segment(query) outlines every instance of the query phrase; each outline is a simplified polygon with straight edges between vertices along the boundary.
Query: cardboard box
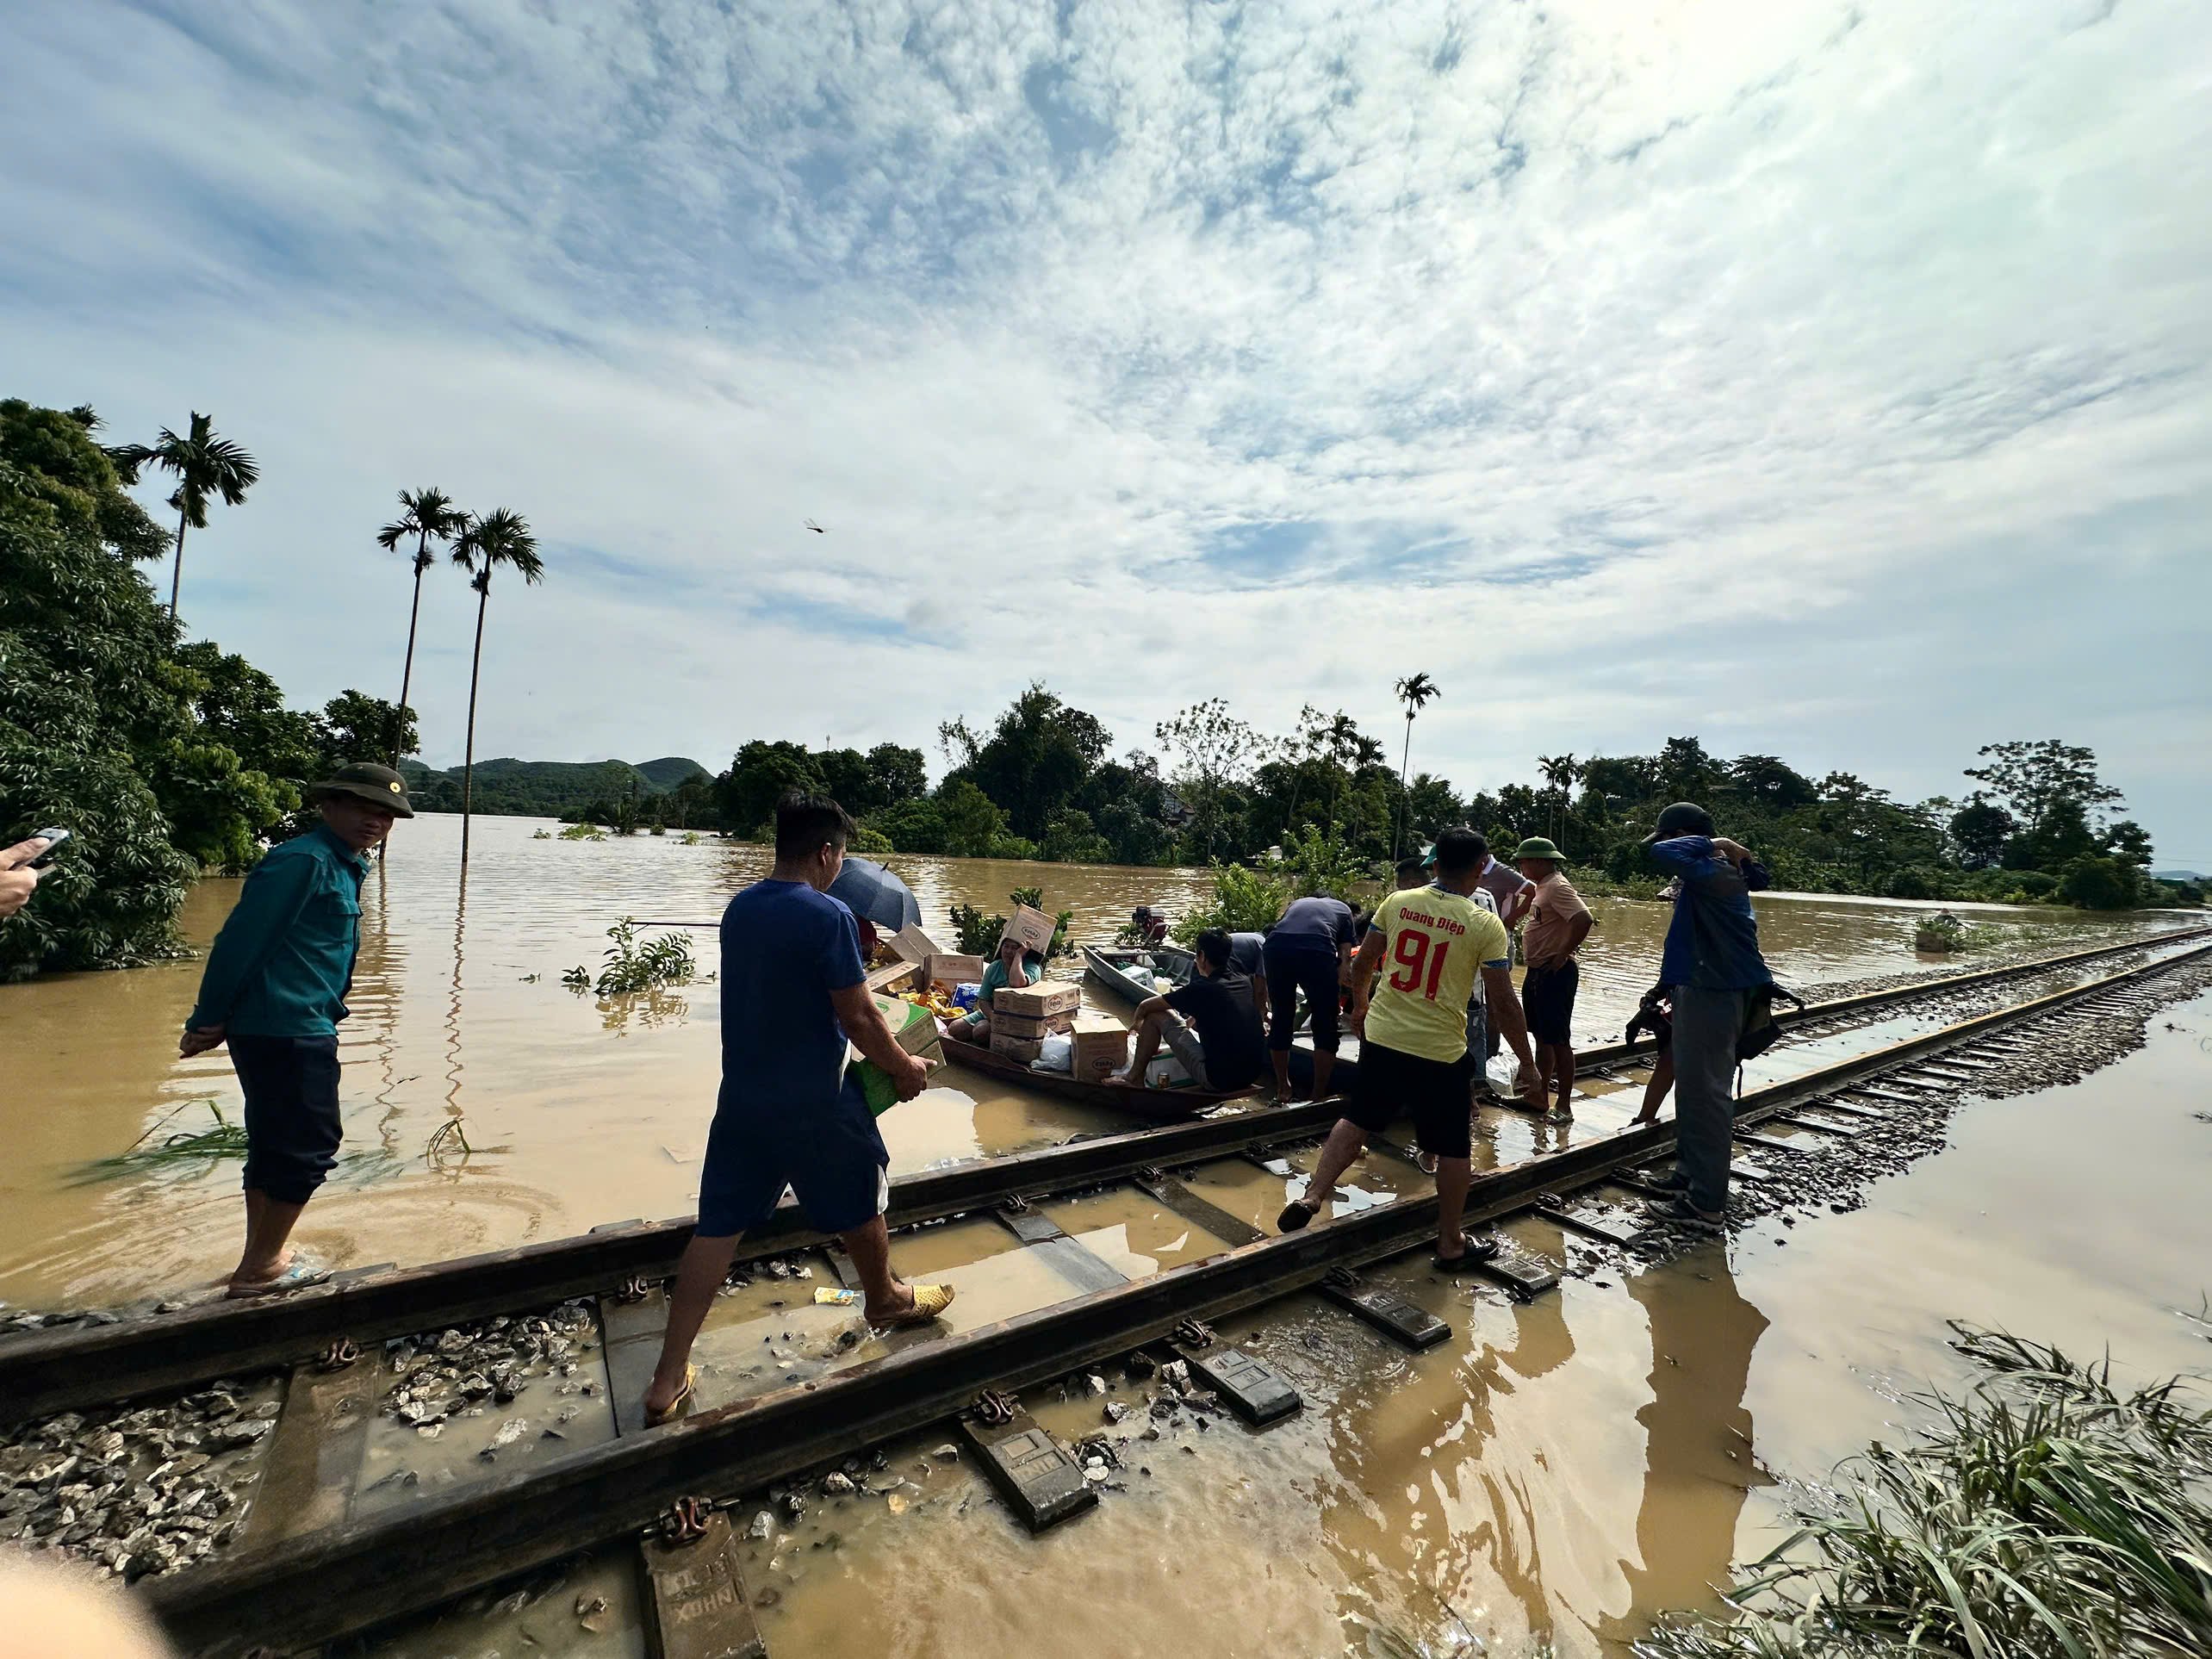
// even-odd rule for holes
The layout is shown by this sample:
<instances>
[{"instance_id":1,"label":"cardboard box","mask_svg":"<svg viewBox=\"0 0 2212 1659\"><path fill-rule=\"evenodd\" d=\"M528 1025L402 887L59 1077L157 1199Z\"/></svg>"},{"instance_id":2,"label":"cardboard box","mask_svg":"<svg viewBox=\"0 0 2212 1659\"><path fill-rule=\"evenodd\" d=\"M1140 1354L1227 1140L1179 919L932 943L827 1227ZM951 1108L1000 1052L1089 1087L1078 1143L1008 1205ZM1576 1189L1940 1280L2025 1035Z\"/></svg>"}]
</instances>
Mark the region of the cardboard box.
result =
<instances>
[{"instance_id":1,"label":"cardboard box","mask_svg":"<svg viewBox=\"0 0 2212 1659\"><path fill-rule=\"evenodd\" d=\"M1063 1013L1041 1016L1030 1016L994 1009L989 1016L992 1032L1027 1039L1041 1039L1047 1035L1069 1031L1073 1021L1073 1013Z\"/></svg>"},{"instance_id":2,"label":"cardboard box","mask_svg":"<svg viewBox=\"0 0 2212 1659\"><path fill-rule=\"evenodd\" d=\"M1024 949L1043 956L1048 952L1055 927L1055 920L1040 910L1026 905L1018 905L1006 923L1002 937L1013 937L1020 941Z\"/></svg>"},{"instance_id":3,"label":"cardboard box","mask_svg":"<svg viewBox=\"0 0 2212 1659\"><path fill-rule=\"evenodd\" d=\"M941 1035L936 1020L929 1010L897 997L875 992L871 998L902 1048L912 1054L934 1050Z\"/></svg>"},{"instance_id":4,"label":"cardboard box","mask_svg":"<svg viewBox=\"0 0 2212 1659\"><path fill-rule=\"evenodd\" d=\"M1042 1049L1042 1039L1028 1039L1008 1035L997 1029L995 1022L990 1041L990 1050L996 1054L1026 1064L1040 1058Z\"/></svg>"},{"instance_id":5,"label":"cardboard box","mask_svg":"<svg viewBox=\"0 0 2212 1659\"><path fill-rule=\"evenodd\" d=\"M1039 982L1025 988L1002 987L994 993L991 1011L1029 1018L1041 1018L1062 1014L1072 1014L1079 1007L1081 997L1080 985L1073 981Z\"/></svg>"},{"instance_id":6,"label":"cardboard box","mask_svg":"<svg viewBox=\"0 0 2212 1659\"><path fill-rule=\"evenodd\" d=\"M1128 1059L1130 1035L1126 1028L1107 1021L1078 1021L1072 1031L1072 1074L1078 1079L1098 1082L1125 1068Z\"/></svg>"},{"instance_id":7,"label":"cardboard box","mask_svg":"<svg viewBox=\"0 0 2212 1659\"><path fill-rule=\"evenodd\" d=\"M941 953L941 948L918 927L910 926L892 935L887 942L890 948L901 960L918 964L924 963L929 956Z\"/></svg>"},{"instance_id":8,"label":"cardboard box","mask_svg":"<svg viewBox=\"0 0 2212 1659\"><path fill-rule=\"evenodd\" d=\"M985 965L982 957L938 953L929 957L923 970L923 985L941 985L949 991L963 983L980 983Z\"/></svg>"}]
</instances>

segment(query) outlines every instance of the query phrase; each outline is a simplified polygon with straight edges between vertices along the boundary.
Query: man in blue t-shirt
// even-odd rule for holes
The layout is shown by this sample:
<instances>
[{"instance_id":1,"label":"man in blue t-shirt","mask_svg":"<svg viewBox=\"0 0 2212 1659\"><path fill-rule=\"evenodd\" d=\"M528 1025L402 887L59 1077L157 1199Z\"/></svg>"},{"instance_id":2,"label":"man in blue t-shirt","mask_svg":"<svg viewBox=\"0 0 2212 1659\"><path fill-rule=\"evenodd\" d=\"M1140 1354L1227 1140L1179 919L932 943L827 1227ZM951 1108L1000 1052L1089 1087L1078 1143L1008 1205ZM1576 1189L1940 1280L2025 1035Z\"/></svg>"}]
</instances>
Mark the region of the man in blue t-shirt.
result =
<instances>
[{"instance_id":1,"label":"man in blue t-shirt","mask_svg":"<svg viewBox=\"0 0 2212 1659\"><path fill-rule=\"evenodd\" d=\"M794 791L777 804L775 862L768 877L735 896L721 925L722 1083L702 1171L697 1222L678 1270L660 1362L644 1398L648 1423L666 1422L684 1407L697 1379L688 1354L718 1289L725 1279L739 1235L768 1218L788 1186L816 1228L839 1236L864 1285L866 1318L879 1327L919 1324L938 1317L954 1299L950 1285L902 1283L891 1271L886 1222L888 1156L857 1079L845 1075L847 1040L891 1078L902 1101L924 1088L927 1067L900 1047L867 994L854 917L844 904L826 895L840 870L854 824L836 801Z\"/></svg>"},{"instance_id":2,"label":"man in blue t-shirt","mask_svg":"<svg viewBox=\"0 0 2212 1659\"><path fill-rule=\"evenodd\" d=\"M1724 1221L1729 1184L1734 1106L1732 1081L1738 1058L1738 1046L1773 979L1758 947L1757 924L1749 895L1768 885L1768 872L1743 846L1718 835L1711 815L1693 802L1667 806L1643 848L1650 861L1678 879L1679 885L1663 948L1660 981L1672 993L1672 1055L1677 1080L1677 1170L1658 1184L1670 1191L1652 1206L1660 1219L1705 1231L1717 1230Z\"/></svg>"}]
</instances>

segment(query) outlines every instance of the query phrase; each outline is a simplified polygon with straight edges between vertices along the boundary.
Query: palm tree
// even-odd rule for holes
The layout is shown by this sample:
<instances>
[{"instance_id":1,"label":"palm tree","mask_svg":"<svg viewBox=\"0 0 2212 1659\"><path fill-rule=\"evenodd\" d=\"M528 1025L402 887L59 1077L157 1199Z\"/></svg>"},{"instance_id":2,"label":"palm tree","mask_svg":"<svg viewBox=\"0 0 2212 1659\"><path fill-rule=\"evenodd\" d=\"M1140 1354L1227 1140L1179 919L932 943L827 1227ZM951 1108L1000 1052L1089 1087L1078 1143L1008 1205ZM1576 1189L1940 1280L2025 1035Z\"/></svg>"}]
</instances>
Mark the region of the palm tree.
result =
<instances>
[{"instance_id":1,"label":"palm tree","mask_svg":"<svg viewBox=\"0 0 2212 1659\"><path fill-rule=\"evenodd\" d=\"M532 586L543 581L543 564L537 554L536 538L525 519L503 507L486 515L469 518L455 542L450 556L454 564L470 572L470 584L480 595L475 639L464 763L462 860L464 870L469 853L473 774L473 737L486 608L492 575L498 565L508 565Z\"/></svg>"},{"instance_id":2,"label":"palm tree","mask_svg":"<svg viewBox=\"0 0 2212 1659\"><path fill-rule=\"evenodd\" d=\"M1401 856L1402 835L1407 806L1406 790L1410 754L1410 737L1415 715L1427 702L1441 695L1440 692L1425 672L1416 673L1396 682L1395 691L1406 710L1406 735L1401 759L1400 811L1397 829L1394 830L1393 861Z\"/></svg>"},{"instance_id":3,"label":"palm tree","mask_svg":"<svg viewBox=\"0 0 2212 1659\"><path fill-rule=\"evenodd\" d=\"M1335 835L1347 777L1363 746L1371 742L1358 732L1355 720L1339 710L1321 730L1321 741L1337 774L1332 780L1330 834Z\"/></svg>"},{"instance_id":4,"label":"palm tree","mask_svg":"<svg viewBox=\"0 0 2212 1659\"><path fill-rule=\"evenodd\" d=\"M1553 791L1554 805L1549 826L1554 837L1559 833L1560 816L1566 805L1568 790L1581 774L1575 756L1570 754L1549 757L1538 755L1538 768Z\"/></svg>"},{"instance_id":5,"label":"palm tree","mask_svg":"<svg viewBox=\"0 0 2212 1659\"><path fill-rule=\"evenodd\" d=\"M443 492L434 488L412 492L402 489L398 494L403 508L401 516L379 531L376 540L387 551L395 551L407 534L416 535L418 544L413 556L413 592L400 704L402 730L411 688L412 658L415 644L422 576L435 561L426 550L430 538L449 543L465 527L467 518ZM395 753L391 763L396 767L401 756Z\"/></svg>"},{"instance_id":6,"label":"palm tree","mask_svg":"<svg viewBox=\"0 0 2212 1659\"><path fill-rule=\"evenodd\" d=\"M188 437L183 438L164 427L158 444L122 444L107 451L126 483L136 483L139 469L149 463L177 475L180 482L166 504L180 512L175 545L170 616L176 618L181 581L181 560L186 527L206 528L210 493L218 494L226 505L238 506L258 477L258 463L240 446L214 433L210 417L192 412Z\"/></svg>"}]
</instances>

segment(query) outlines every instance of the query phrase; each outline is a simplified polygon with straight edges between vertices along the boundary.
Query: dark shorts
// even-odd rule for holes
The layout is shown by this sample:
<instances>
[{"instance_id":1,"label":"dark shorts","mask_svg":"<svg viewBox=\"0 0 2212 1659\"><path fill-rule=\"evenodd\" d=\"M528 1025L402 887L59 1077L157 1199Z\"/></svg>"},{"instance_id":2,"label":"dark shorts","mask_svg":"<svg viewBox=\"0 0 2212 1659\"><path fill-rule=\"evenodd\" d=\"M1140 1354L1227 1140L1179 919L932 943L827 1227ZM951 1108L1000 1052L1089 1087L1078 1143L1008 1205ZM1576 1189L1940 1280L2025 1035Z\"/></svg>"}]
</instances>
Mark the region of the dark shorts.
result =
<instances>
[{"instance_id":1,"label":"dark shorts","mask_svg":"<svg viewBox=\"0 0 2212 1659\"><path fill-rule=\"evenodd\" d=\"M1532 1040L1538 1043L1564 1045L1571 1041L1570 1026L1579 982L1579 965L1571 957L1561 967L1547 970L1532 966L1525 971L1520 993L1527 1025Z\"/></svg>"},{"instance_id":2,"label":"dark shorts","mask_svg":"<svg viewBox=\"0 0 2212 1659\"><path fill-rule=\"evenodd\" d=\"M1314 1050L1333 1054L1339 1049L1339 958L1334 948L1324 943L1311 945L1293 941L1278 946L1271 936L1264 949L1270 1007L1269 1050L1285 1053L1292 1047L1297 996L1302 992L1311 1011Z\"/></svg>"},{"instance_id":3,"label":"dark shorts","mask_svg":"<svg viewBox=\"0 0 2212 1659\"><path fill-rule=\"evenodd\" d=\"M1416 1056L1370 1041L1361 1047L1351 1102L1345 1115L1369 1134L1382 1133L1399 1115L1410 1115L1414 1122L1418 1147L1442 1158L1467 1159L1471 1150L1469 1072L1466 1060L1443 1062Z\"/></svg>"},{"instance_id":4,"label":"dark shorts","mask_svg":"<svg viewBox=\"0 0 2212 1659\"><path fill-rule=\"evenodd\" d=\"M849 1079L847 1090L827 1107L775 1113L745 1108L718 1109L711 1127L702 1171L696 1231L701 1237L725 1237L746 1232L767 1220L789 1187L815 1228L836 1234L861 1227L883 1212L887 1200L886 1171L889 1157L865 1101Z\"/></svg>"},{"instance_id":5,"label":"dark shorts","mask_svg":"<svg viewBox=\"0 0 2212 1659\"><path fill-rule=\"evenodd\" d=\"M245 1123L248 1148L241 1184L282 1203L306 1203L321 1185L334 1165L342 1135L339 1102L339 1065L336 1036L279 1037L241 1035L231 1037L227 1044L245 1096Z\"/></svg>"}]
</instances>

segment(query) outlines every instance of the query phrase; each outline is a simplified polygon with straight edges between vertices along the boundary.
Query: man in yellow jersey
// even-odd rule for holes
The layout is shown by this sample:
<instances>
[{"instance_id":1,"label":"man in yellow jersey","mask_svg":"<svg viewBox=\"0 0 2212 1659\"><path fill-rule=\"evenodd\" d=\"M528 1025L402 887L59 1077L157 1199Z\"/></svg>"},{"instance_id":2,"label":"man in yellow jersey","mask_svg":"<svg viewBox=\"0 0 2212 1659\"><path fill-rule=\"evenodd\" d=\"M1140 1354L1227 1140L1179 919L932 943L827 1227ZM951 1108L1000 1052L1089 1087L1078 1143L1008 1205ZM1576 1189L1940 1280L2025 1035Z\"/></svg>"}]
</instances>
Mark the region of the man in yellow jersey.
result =
<instances>
[{"instance_id":1,"label":"man in yellow jersey","mask_svg":"<svg viewBox=\"0 0 2212 1659\"><path fill-rule=\"evenodd\" d=\"M1436 1157L1439 1216L1437 1265L1448 1269L1488 1258L1498 1251L1495 1239L1469 1239L1461 1226L1471 1173L1465 1010L1479 971L1491 1016L1518 1059L1534 1072L1524 1015L1510 976L1510 941L1497 916L1469 898L1479 884L1486 850L1482 838L1468 829L1452 829L1439 834L1435 845L1436 885L1395 892L1378 904L1353 966L1353 1027L1362 1038L1350 1111L1333 1128L1302 1199L1287 1204L1277 1221L1283 1232L1304 1228L1373 1134L1402 1113L1413 1116L1418 1146Z\"/></svg>"}]
</instances>

